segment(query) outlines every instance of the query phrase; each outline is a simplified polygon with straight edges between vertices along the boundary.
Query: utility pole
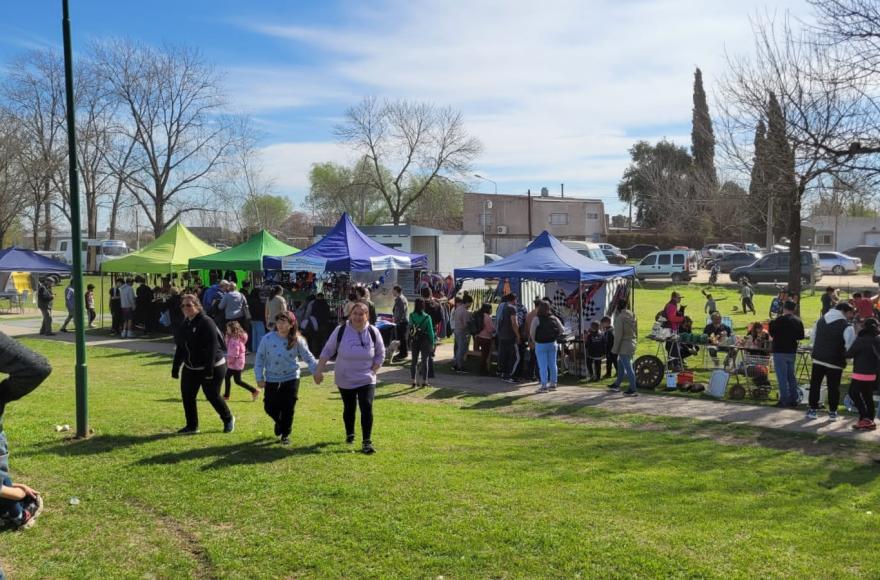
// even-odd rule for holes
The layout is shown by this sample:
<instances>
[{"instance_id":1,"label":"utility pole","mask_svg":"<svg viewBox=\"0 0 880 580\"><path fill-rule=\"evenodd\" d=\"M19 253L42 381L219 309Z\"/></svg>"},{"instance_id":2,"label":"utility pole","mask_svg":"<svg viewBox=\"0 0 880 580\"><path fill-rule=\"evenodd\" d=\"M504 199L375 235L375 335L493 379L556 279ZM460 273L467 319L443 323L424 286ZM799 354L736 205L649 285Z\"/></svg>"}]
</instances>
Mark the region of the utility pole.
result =
<instances>
[{"instance_id":1,"label":"utility pole","mask_svg":"<svg viewBox=\"0 0 880 580\"><path fill-rule=\"evenodd\" d=\"M529 190L528 188L527 193L528 213L527 211L528 219L528 242L531 242L532 238L532 208L530 188Z\"/></svg>"},{"instance_id":2,"label":"utility pole","mask_svg":"<svg viewBox=\"0 0 880 580\"><path fill-rule=\"evenodd\" d=\"M64 51L66 104L68 141L71 222L73 253L73 263L72 278L75 296L75 306L74 315L76 356L75 369L76 415L76 438L86 438L89 434L88 397L88 378L85 343L83 273L82 254L81 250L82 236L80 226L80 201L78 177L74 93L70 22L68 0L63 0L63 18L62 22Z\"/></svg>"},{"instance_id":3,"label":"utility pole","mask_svg":"<svg viewBox=\"0 0 880 580\"><path fill-rule=\"evenodd\" d=\"M632 229L632 206L633 192L631 184L629 187L630 194L629 199L629 212L628 225L628 229L631 233Z\"/></svg>"}]
</instances>

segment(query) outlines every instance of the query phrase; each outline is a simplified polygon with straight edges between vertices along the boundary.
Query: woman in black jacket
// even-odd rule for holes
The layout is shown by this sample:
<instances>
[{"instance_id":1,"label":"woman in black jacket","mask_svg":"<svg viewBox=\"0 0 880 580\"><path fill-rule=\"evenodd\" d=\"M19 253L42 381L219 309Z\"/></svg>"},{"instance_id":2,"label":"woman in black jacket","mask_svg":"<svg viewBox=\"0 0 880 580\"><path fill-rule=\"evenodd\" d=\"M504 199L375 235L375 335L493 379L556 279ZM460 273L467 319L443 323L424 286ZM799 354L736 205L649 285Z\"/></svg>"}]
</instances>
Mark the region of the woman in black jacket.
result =
<instances>
[{"instance_id":1,"label":"woman in black jacket","mask_svg":"<svg viewBox=\"0 0 880 580\"><path fill-rule=\"evenodd\" d=\"M235 419L220 394L220 386L226 374L223 339L214 322L202 310L201 302L194 295L185 295L181 300L181 308L186 319L175 337L176 346L172 370L172 379L180 377L182 398L186 420L186 426L179 430L180 434L198 433L198 416L196 400L200 387L223 422L223 432L228 433L233 432ZM179 373L182 364L184 373Z\"/></svg>"},{"instance_id":2,"label":"woman in black jacket","mask_svg":"<svg viewBox=\"0 0 880 580\"><path fill-rule=\"evenodd\" d=\"M874 421L875 413L875 408L873 400L873 390L877 380L877 374L880 367L880 328L876 319L870 318L864 321L863 326L856 339L847 352L845 357L853 359L853 368L849 395L859 410L859 420L852 428L858 430L875 430L876 426Z\"/></svg>"}]
</instances>

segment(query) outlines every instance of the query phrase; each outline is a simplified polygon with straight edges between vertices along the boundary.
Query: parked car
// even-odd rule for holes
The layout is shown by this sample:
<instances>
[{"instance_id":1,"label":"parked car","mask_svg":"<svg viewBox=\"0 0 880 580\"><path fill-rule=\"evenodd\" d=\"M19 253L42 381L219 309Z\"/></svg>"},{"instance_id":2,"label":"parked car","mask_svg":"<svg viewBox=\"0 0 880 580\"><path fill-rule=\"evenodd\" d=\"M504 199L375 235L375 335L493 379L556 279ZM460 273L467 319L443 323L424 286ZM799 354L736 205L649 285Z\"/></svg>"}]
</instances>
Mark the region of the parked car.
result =
<instances>
[{"instance_id":1,"label":"parked car","mask_svg":"<svg viewBox=\"0 0 880 580\"><path fill-rule=\"evenodd\" d=\"M570 249L574 250L580 254L589 258L601 262L608 262L608 260L598 244L594 243L576 240L563 240L563 244Z\"/></svg>"},{"instance_id":2,"label":"parked car","mask_svg":"<svg viewBox=\"0 0 880 580\"><path fill-rule=\"evenodd\" d=\"M873 282L880 284L880 254L879 252L875 258L873 273Z\"/></svg>"},{"instance_id":3,"label":"parked car","mask_svg":"<svg viewBox=\"0 0 880 580\"><path fill-rule=\"evenodd\" d=\"M790 266L790 254L786 252L774 252L763 257L749 265L735 268L729 273L731 281L736 282L748 281L752 283L784 283L788 281ZM815 286L822 277L818 253L804 250L801 254L801 286Z\"/></svg>"},{"instance_id":4,"label":"parked car","mask_svg":"<svg viewBox=\"0 0 880 580\"><path fill-rule=\"evenodd\" d=\"M674 282L689 281L696 275L696 270L690 250L666 250L652 252L644 258L635 267L636 277L641 281L650 278L670 277Z\"/></svg>"},{"instance_id":5,"label":"parked car","mask_svg":"<svg viewBox=\"0 0 880 580\"><path fill-rule=\"evenodd\" d=\"M880 246L860 245L842 251L843 254L861 259L863 263L868 264L874 263L877 256L880 251Z\"/></svg>"},{"instance_id":6,"label":"parked car","mask_svg":"<svg viewBox=\"0 0 880 580\"><path fill-rule=\"evenodd\" d=\"M712 258L717 259L733 253L737 253L742 251L742 249L732 244L707 244L700 251L701 256L705 259Z\"/></svg>"},{"instance_id":7,"label":"parked car","mask_svg":"<svg viewBox=\"0 0 880 580\"><path fill-rule=\"evenodd\" d=\"M498 261L502 259L502 256L496 254L490 253L485 253L484 256L484 265L489 264L493 262Z\"/></svg>"},{"instance_id":8,"label":"parked car","mask_svg":"<svg viewBox=\"0 0 880 580\"><path fill-rule=\"evenodd\" d=\"M617 254L623 254L620 248L609 243L598 243L599 248L603 250L610 250Z\"/></svg>"},{"instance_id":9,"label":"parked car","mask_svg":"<svg viewBox=\"0 0 880 580\"><path fill-rule=\"evenodd\" d=\"M754 252L739 252L735 253L729 254L719 259L718 262L721 273L728 273L735 268L742 266L747 266L752 264L763 256L762 255Z\"/></svg>"},{"instance_id":10,"label":"parked car","mask_svg":"<svg viewBox=\"0 0 880 580\"><path fill-rule=\"evenodd\" d=\"M835 275L842 275L846 273L850 273L857 272L861 267L862 263L861 259L843 254L839 252L819 252L820 266L823 273L831 273Z\"/></svg>"},{"instance_id":11,"label":"parked car","mask_svg":"<svg viewBox=\"0 0 880 580\"><path fill-rule=\"evenodd\" d=\"M604 249L602 250L606 257L608 262L612 264L625 264L627 260L627 256L609 249Z\"/></svg>"},{"instance_id":12,"label":"parked car","mask_svg":"<svg viewBox=\"0 0 880 580\"><path fill-rule=\"evenodd\" d=\"M647 244L637 244L635 245L621 250L623 254L632 259L642 259L652 252L660 250L659 246Z\"/></svg>"}]
</instances>

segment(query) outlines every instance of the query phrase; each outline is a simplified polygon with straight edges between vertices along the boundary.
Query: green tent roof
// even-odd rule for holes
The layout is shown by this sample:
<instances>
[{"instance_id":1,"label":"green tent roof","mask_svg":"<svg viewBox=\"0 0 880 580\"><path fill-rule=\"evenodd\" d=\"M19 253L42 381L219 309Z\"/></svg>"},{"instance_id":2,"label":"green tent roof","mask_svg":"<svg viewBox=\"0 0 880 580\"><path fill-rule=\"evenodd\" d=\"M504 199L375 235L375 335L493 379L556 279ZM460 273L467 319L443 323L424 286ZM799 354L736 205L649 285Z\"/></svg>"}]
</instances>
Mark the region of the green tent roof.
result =
<instances>
[{"instance_id":1,"label":"green tent roof","mask_svg":"<svg viewBox=\"0 0 880 580\"><path fill-rule=\"evenodd\" d=\"M198 238L193 233L180 223L176 223L159 237L139 251L120 258L104 261L101 266L102 272L126 272L162 274L189 270L189 262L191 258L217 253L217 249Z\"/></svg>"},{"instance_id":2,"label":"green tent roof","mask_svg":"<svg viewBox=\"0 0 880 580\"><path fill-rule=\"evenodd\" d=\"M191 259L189 263L190 269L243 270L257 272L263 270L262 261L264 256L286 256L300 251L299 249L282 242L266 230L262 230L245 242L227 250L210 255Z\"/></svg>"}]
</instances>

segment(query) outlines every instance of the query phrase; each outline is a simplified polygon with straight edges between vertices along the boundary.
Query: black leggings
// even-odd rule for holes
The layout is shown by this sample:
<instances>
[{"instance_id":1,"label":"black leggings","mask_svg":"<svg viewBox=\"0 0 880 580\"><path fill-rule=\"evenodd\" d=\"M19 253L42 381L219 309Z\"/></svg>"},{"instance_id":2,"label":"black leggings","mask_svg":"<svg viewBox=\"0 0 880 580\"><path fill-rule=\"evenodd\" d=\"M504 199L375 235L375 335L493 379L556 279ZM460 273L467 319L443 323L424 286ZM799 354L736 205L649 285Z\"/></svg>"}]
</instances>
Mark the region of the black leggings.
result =
<instances>
[{"instance_id":1,"label":"black leggings","mask_svg":"<svg viewBox=\"0 0 880 580\"><path fill-rule=\"evenodd\" d=\"M588 370L591 377L601 378L602 374L602 367L603 359L599 358L588 358Z\"/></svg>"},{"instance_id":2,"label":"black leggings","mask_svg":"<svg viewBox=\"0 0 880 580\"><path fill-rule=\"evenodd\" d=\"M419 372L421 384L427 382L427 378L430 370L429 366L429 362L432 351L432 345L429 337L424 337L422 340L411 345L411 376L412 382L416 382L417 371Z\"/></svg>"},{"instance_id":3,"label":"black leggings","mask_svg":"<svg viewBox=\"0 0 880 580\"><path fill-rule=\"evenodd\" d=\"M224 397L228 399L231 393L231 383L233 379L236 385L240 386L252 393L256 393L256 389L252 386L241 379L242 370L227 369L225 376L225 384Z\"/></svg>"},{"instance_id":4,"label":"black leggings","mask_svg":"<svg viewBox=\"0 0 880 580\"><path fill-rule=\"evenodd\" d=\"M809 398L809 407L814 410L818 409L820 396L820 389L823 378L826 379L828 398L828 407L829 411L836 412L839 404L839 388L841 381L843 370L831 368L820 364L813 363L811 372Z\"/></svg>"},{"instance_id":5,"label":"black leggings","mask_svg":"<svg viewBox=\"0 0 880 580\"><path fill-rule=\"evenodd\" d=\"M375 385L367 385L349 389L338 388L342 398L344 407L343 414L343 419L347 437L355 435L355 418L357 407L360 406L362 437L364 442L371 442L371 434L373 422L373 413L372 409L375 392Z\"/></svg>"},{"instance_id":6,"label":"black leggings","mask_svg":"<svg viewBox=\"0 0 880 580\"><path fill-rule=\"evenodd\" d=\"M288 437L292 431L292 426L296 405L298 398L299 378L290 381L280 382L267 382L265 386L264 403L264 410L275 422L275 436Z\"/></svg>"},{"instance_id":7,"label":"black leggings","mask_svg":"<svg viewBox=\"0 0 880 580\"><path fill-rule=\"evenodd\" d=\"M232 418L232 414L225 402L220 395L220 385L225 375L226 367L224 363L213 368L212 378L206 378L206 371L202 369L190 369L184 366L181 372L181 392L186 421L186 427L193 429L198 428L199 423L196 399L200 388L223 422L226 423Z\"/></svg>"},{"instance_id":8,"label":"black leggings","mask_svg":"<svg viewBox=\"0 0 880 580\"><path fill-rule=\"evenodd\" d=\"M873 399L874 381L863 381L852 379L849 391L849 395L858 409L860 420L867 419L873 421L875 417L875 407Z\"/></svg>"},{"instance_id":9,"label":"black leggings","mask_svg":"<svg viewBox=\"0 0 880 580\"><path fill-rule=\"evenodd\" d=\"M613 353L608 353L606 356L606 376L610 376L613 368L616 377L617 373L617 365L618 355Z\"/></svg>"}]
</instances>

